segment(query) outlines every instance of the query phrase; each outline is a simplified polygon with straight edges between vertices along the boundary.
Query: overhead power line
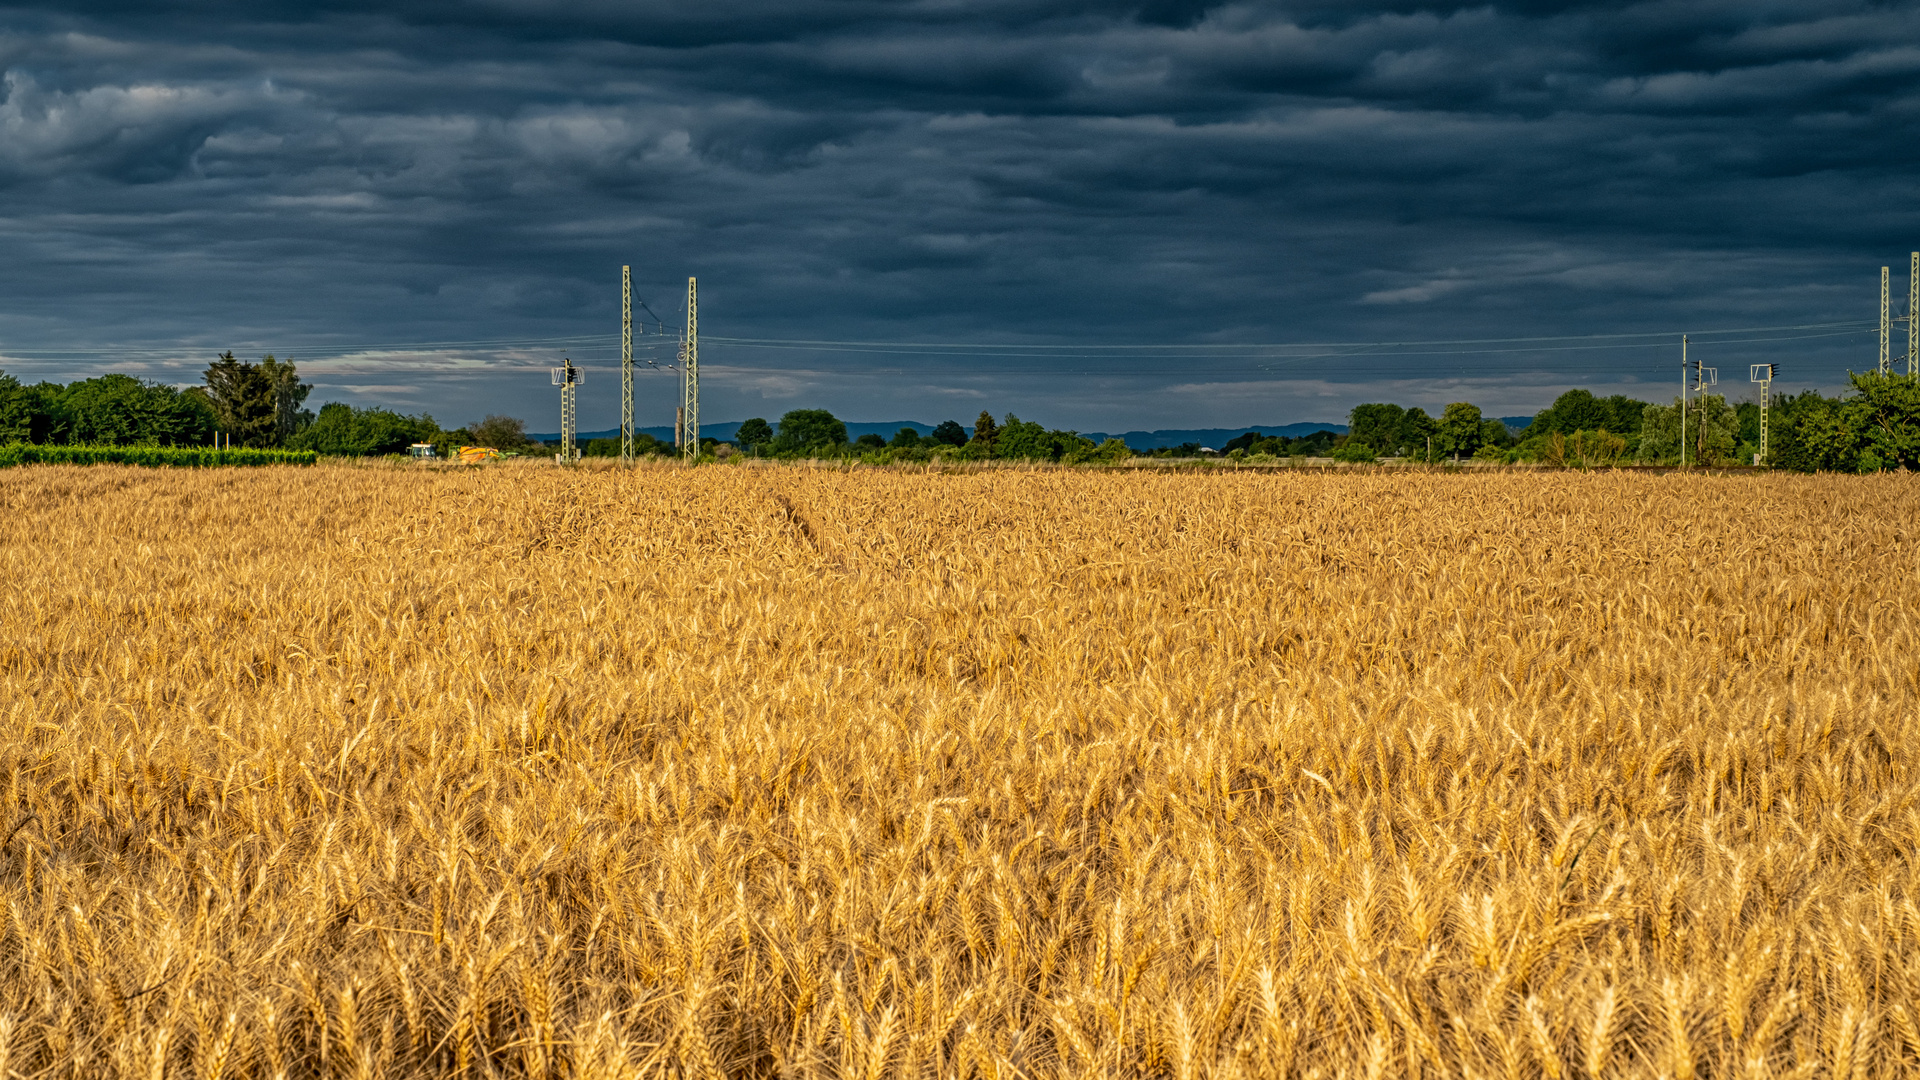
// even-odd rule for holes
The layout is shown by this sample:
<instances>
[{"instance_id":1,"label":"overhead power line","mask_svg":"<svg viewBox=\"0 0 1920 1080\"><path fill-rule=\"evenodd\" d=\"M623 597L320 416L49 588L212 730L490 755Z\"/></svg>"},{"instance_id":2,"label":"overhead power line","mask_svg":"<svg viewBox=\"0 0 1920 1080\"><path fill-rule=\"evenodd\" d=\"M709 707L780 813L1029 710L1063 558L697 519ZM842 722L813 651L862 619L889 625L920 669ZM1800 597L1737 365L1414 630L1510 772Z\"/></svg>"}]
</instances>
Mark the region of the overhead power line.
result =
<instances>
[{"instance_id":1,"label":"overhead power line","mask_svg":"<svg viewBox=\"0 0 1920 1080\"><path fill-rule=\"evenodd\" d=\"M702 335L708 347L722 350L768 350L934 359L992 359L1052 361L1047 367L1095 362L1158 362L1170 360L1211 362L1216 371L1260 371L1309 361L1667 349L1681 336L1681 331L1641 332L1520 337L1296 342L1097 342L1093 343L863 340L748 338ZM576 335L298 346L284 350L286 358L309 363L339 362L409 368L421 374L449 376L549 366L548 357L529 357L522 363L493 356L468 360L452 353L569 351L586 362L621 359L623 343L619 332ZM1685 332L1695 346L1792 342L1875 333L1875 323L1852 321L1719 328ZM208 351L208 345L170 347L8 350L0 346L0 356L11 362L96 360L140 363L174 360ZM659 324L634 326L634 358L657 370L677 371L682 336ZM673 360L664 360L667 346L674 346ZM1190 364L1182 371L1202 373Z\"/></svg>"},{"instance_id":2,"label":"overhead power line","mask_svg":"<svg viewBox=\"0 0 1920 1080\"><path fill-rule=\"evenodd\" d=\"M1849 321L1697 330L1673 330L1624 333L1457 339L1242 343L1181 342L1177 343L1126 343L936 342L742 338L707 335L706 340L715 343L777 347L897 349L930 349L977 352L1010 349L1024 349L1054 352L1085 350L1109 352L1142 351L1174 352L1250 350L1373 348L1464 345L1488 345L1660 338L1655 344L1670 344L1684 333L1694 337L1836 329L1847 332L1872 330L1871 324Z\"/></svg>"}]
</instances>

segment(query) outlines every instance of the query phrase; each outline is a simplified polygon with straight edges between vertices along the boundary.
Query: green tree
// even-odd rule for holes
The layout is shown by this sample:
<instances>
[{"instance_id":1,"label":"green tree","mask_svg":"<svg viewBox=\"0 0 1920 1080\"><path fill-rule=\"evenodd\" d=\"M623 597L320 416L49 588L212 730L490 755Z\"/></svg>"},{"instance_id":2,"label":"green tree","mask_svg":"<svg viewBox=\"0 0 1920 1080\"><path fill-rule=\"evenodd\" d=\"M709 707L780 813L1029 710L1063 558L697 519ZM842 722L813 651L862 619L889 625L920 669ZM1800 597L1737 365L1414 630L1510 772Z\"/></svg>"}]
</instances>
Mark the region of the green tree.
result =
<instances>
[{"instance_id":1,"label":"green tree","mask_svg":"<svg viewBox=\"0 0 1920 1080\"><path fill-rule=\"evenodd\" d=\"M281 425L280 414L282 387L275 381L279 376L278 368L268 372L258 365L237 360L230 350L222 355L205 371L206 393L215 412L219 428L236 444L249 447L269 447L275 445Z\"/></svg>"},{"instance_id":2,"label":"green tree","mask_svg":"<svg viewBox=\"0 0 1920 1080\"><path fill-rule=\"evenodd\" d=\"M1480 436L1480 444L1483 449L1488 447L1501 448L1511 446L1516 440L1505 424L1498 419L1483 419L1481 423ZM1638 429L1637 422L1634 428Z\"/></svg>"},{"instance_id":3,"label":"green tree","mask_svg":"<svg viewBox=\"0 0 1920 1080\"><path fill-rule=\"evenodd\" d=\"M855 440L853 445L864 450L875 450L884 449L887 445L886 439L879 434L869 432L861 435Z\"/></svg>"},{"instance_id":4,"label":"green tree","mask_svg":"<svg viewBox=\"0 0 1920 1080\"><path fill-rule=\"evenodd\" d=\"M1292 455L1306 457L1323 457L1329 455L1341 436L1329 430L1323 429L1286 441L1286 449Z\"/></svg>"},{"instance_id":5,"label":"green tree","mask_svg":"<svg viewBox=\"0 0 1920 1080\"><path fill-rule=\"evenodd\" d=\"M1903 376L1874 373L1850 374L1850 381L1857 396L1850 404L1854 427L1861 436L1861 468L1865 471L1887 468L1920 469L1920 382Z\"/></svg>"},{"instance_id":6,"label":"green tree","mask_svg":"<svg viewBox=\"0 0 1920 1080\"><path fill-rule=\"evenodd\" d=\"M0 370L0 444L33 441L33 423L37 410L37 395L33 394L14 377Z\"/></svg>"},{"instance_id":7,"label":"green tree","mask_svg":"<svg viewBox=\"0 0 1920 1080\"><path fill-rule=\"evenodd\" d=\"M1465 402L1448 404L1439 423L1434 442L1436 452L1443 456L1452 455L1464 458L1471 457L1478 449L1482 440L1482 417L1480 407Z\"/></svg>"},{"instance_id":8,"label":"green tree","mask_svg":"<svg viewBox=\"0 0 1920 1080\"><path fill-rule=\"evenodd\" d=\"M1707 394L1699 397L1689 404L1685 418L1690 464L1717 465L1732 462L1738 443L1738 415L1721 394Z\"/></svg>"},{"instance_id":9,"label":"green tree","mask_svg":"<svg viewBox=\"0 0 1920 1080\"><path fill-rule=\"evenodd\" d=\"M888 445L894 448L899 449L912 449L920 446L923 440L917 430L911 427L901 427Z\"/></svg>"},{"instance_id":10,"label":"green tree","mask_svg":"<svg viewBox=\"0 0 1920 1080\"><path fill-rule=\"evenodd\" d=\"M1428 461L1430 442L1438 433L1438 424L1421 408L1416 406L1405 411L1399 425L1398 442L1400 454ZM1438 446L1432 444L1432 452L1438 452Z\"/></svg>"},{"instance_id":11,"label":"green tree","mask_svg":"<svg viewBox=\"0 0 1920 1080\"><path fill-rule=\"evenodd\" d=\"M956 421L946 420L937 425L932 433L927 437L929 441L937 442L956 447L965 445L969 437L965 428Z\"/></svg>"},{"instance_id":12,"label":"green tree","mask_svg":"<svg viewBox=\"0 0 1920 1080\"><path fill-rule=\"evenodd\" d=\"M518 418L496 414L490 414L467 427L474 441L471 445L488 447L503 451L520 451L532 445L526 434L524 421Z\"/></svg>"},{"instance_id":13,"label":"green tree","mask_svg":"<svg viewBox=\"0 0 1920 1080\"><path fill-rule=\"evenodd\" d=\"M1738 403L1735 407L1737 422L1737 439L1744 444L1751 444L1757 447L1759 440L1760 408L1757 402L1748 401Z\"/></svg>"},{"instance_id":14,"label":"green tree","mask_svg":"<svg viewBox=\"0 0 1920 1080\"><path fill-rule=\"evenodd\" d=\"M1608 419L1602 430L1625 436L1636 436L1639 432L1646 402L1623 395L1612 395L1604 400L1608 414Z\"/></svg>"},{"instance_id":15,"label":"green tree","mask_svg":"<svg viewBox=\"0 0 1920 1080\"><path fill-rule=\"evenodd\" d=\"M582 457L618 457L620 453L620 438L587 439L582 446ZM635 431L633 439L633 448L636 456L670 453L671 447L645 432ZM469 441L465 444L471 445L471 436L462 434ZM443 452L442 456L451 456Z\"/></svg>"},{"instance_id":16,"label":"green tree","mask_svg":"<svg viewBox=\"0 0 1920 1080\"><path fill-rule=\"evenodd\" d=\"M315 419L312 413L301 408L314 386L299 382L295 364L291 361L279 361L269 353L258 366L262 376L271 388L274 411L274 445L281 445Z\"/></svg>"},{"instance_id":17,"label":"green tree","mask_svg":"<svg viewBox=\"0 0 1920 1080\"><path fill-rule=\"evenodd\" d=\"M1704 395L1688 402L1684 417L1687 446L1686 462L1691 465L1717 465L1731 462L1738 444L1738 415L1722 395ZM1681 402L1677 397L1669 406L1644 405L1637 459L1644 463L1676 464L1681 461L1680 443L1682 423Z\"/></svg>"},{"instance_id":18,"label":"green tree","mask_svg":"<svg viewBox=\"0 0 1920 1080\"><path fill-rule=\"evenodd\" d=\"M983 410L976 420L972 436L967 445L979 457L990 457L994 455L998 439L999 429L990 412Z\"/></svg>"},{"instance_id":19,"label":"green tree","mask_svg":"<svg viewBox=\"0 0 1920 1080\"><path fill-rule=\"evenodd\" d=\"M989 440L994 456L1009 459L1032 460L1052 460L1058 455L1046 429L1036 422L1022 421L1014 414L1008 413L1003 424L992 428ZM976 423L976 438L982 427Z\"/></svg>"},{"instance_id":20,"label":"green tree","mask_svg":"<svg viewBox=\"0 0 1920 1080\"><path fill-rule=\"evenodd\" d=\"M763 418L754 417L744 421L737 430L735 439L738 444L752 452L758 452L760 448L772 443L775 437L773 427Z\"/></svg>"},{"instance_id":21,"label":"green tree","mask_svg":"<svg viewBox=\"0 0 1920 1080\"><path fill-rule=\"evenodd\" d=\"M196 445L210 442L216 421L211 412L199 399L164 384L145 382L128 375L117 373L71 383L59 391L55 439L60 442L111 445Z\"/></svg>"},{"instance_id":22,"label":"green tree","mask_svg":"<svg viewBox=\"0 0 1920 1080\"><path fill-rule=\"evenodd\" d=\"M1843 404L1840 400L1826 398L1816 390L1807 390L1797 394L1776 393L1770 405L1769 428L1769 459L1765 464L1798 472L1810 472L1834 467L1816 459L1803 437L1808 429L1807 422L1813 414L1839 408Z\"/></svg>"},{"instance_id":23,"label":"green tree","mask_svg":"<svg viewBox=\"0 0 1920 1080\"><path fill-rule=\"evenodd\" d=\"M468 429L463 427L449 431L443 430L434 440L435 454L442 459L450 459L456 456L460 447L475 445L474 437Z\"/></svg>"},{"instance_id":24,"label":"green tree","mask_svg":"<svg viewBox=\"0 0 1920 1080\"><path fill-rule=\"evenodd\" d=\"M1680 425L1679 402L1677 397L1671 406L1649 404L1644 407L1637 459L1644 464L1677 464L1680 456Z\"/></svg>"},{"instance_id":25,"label":"green tree","mask_svg":"<svg viewBox=\"0 0 1920 1080\"><path fill-rule=\"evenodd\" d=\"M305 449L332 456L363 456L404 452L413 442L435 443L442 432L430 415L410 416L379 408L358 409L343 403L330 403L323 406L314 422L292 437L290 444L293 449Z\"/></svg>"},{"instance_id":26,"label":"green tree","mask_svg":"<svg viewBox=\"0 0 1920 1080\"><path fill-rule=\"evenodd\" d=\"M1347 445L1362 444L1377 454L1391 454L1396 452L1400 444L1400 431L1407 412L1400 406L1388 403L1372 403L1355 406L1350 413Z\"/></svg>"},{"instance_id":27,"label":"green tree","mask_svg":"<svg viewBox=\"0 0 1920 1080\"><path fill-rule=\"evenodd\" d=\"M1806 471L1831 471L1854 472L1859 469L1861 434L1854 425L1855 414L1841 402L1831 402L1804 409L1796 416L1791 428L1793 441L1798 444L1800 463Z\"/></svg>"},{"instance_id":28,"label":"green tree","mask_svg":"<svg viewBox=\"0 0 1920 1080\"><path fill-rule=\"evenodd\" d=\"M811 454L838 448L847 442L846 425L827 410L814 409L810 410L792 410L782 416L773 446L776 452L786 455Z\"/></svg>"},{"instance_id":29,"label":"green tree","mask_svg":"<svg viewBox=\"0 0 1920 1080\"><path fill-rule=\"evenodd\" d=\"M1520 435L1524 440L1558 432L1567 436L1581 432L1607 431L1614 434L1630 436L1639 433L1648 403L1622 395L1598 398L1590 390L1575 388L1562 393L1549 408L1537 413L1531 425Z\"/></svg>"},{"instance_id":30,"label":"green tree","mask_svg":"<svg viewBox=\"0 0 1920 1080\"><path fill-rule=\"evenodd\" d=\"M1526 434L1532 436L1555 433L1570 434L1584 430L1599 430L1607 427L1612 417L1607 407L1586 389L1575 388L1562 393L1551 406L1536 415Z\"/></svg>"},{"instance_id":31,"label":"green tree","mask_svg":"<svg viewBox=\"0 0 1920 1080\"><path fill-rule=\"evenodd\" d=\"M1087 459L1099 451L1092 441L1079 436L1077 432L1046 429L1036 422L1022 421L1010 412L994 436L994 457L1013 460L1076 461Z\"/></svg>"}]
</instances>

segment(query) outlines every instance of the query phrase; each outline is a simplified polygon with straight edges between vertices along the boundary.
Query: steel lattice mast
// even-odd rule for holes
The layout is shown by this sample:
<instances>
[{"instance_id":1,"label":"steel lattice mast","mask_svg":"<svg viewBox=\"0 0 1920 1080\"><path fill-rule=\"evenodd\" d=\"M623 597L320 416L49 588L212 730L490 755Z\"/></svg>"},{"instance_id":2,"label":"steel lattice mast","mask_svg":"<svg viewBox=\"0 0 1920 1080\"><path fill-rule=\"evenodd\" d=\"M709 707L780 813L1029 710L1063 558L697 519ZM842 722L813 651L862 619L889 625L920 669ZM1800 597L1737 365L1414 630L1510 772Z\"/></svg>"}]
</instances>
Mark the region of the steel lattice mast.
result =
<instances>
[{"instance_id":1,"label":"steel lattice mast","mask_svg":"<svg viewBox=\"0 0 1920 1080\"><path fill-rule=\"evenodd\" d=\"M622 374L621 397L621 460L623 465L633 465L633 366L630 267L622 265Z\"/></svg>"},{"instance_id":2,"label":"steel lattice mast","mask_svg":"<svg viewBox=\"0 0 1920 1080\"><path fill-rule=\"evenodd\" d=\"M696 279L689 276L686 303L686 326L682 352L683 378L684 441L682 450L684 460L690 463L696 461L699 455L699 389L697 300Z\"/></svg>"},{"instance_id":3,"label":"steel lattice mast","mask_svg":"<svg viewBox=\"0 0 1920 1080\"><path fill-rule=\"evenodd\" d=\"M1890 374L1890 350L1889 267L1883 266L1881 275L1880 318L1879 349L1877 371L1883 376Z\"/></svg>"},{"instance_id":4,"label":"steel lattice mast","mask_svg":"<svg viewBox=\"0 0 1920 1080\"><path fill-rule=\"evenodd\" d=\"M580 380L580 371L572 365L570 358L563 358L565 366L552 369L553 382L561 388L561 420L562 424L560 461L564 464L571 464L578 461L576 411L576 388Z\"/></svg>"},{"instance_id":5,"label":"steel lattice mast","mask_svg":"<svg viewBox=\"0 0 1920 1080\"><path fill-rule=\"evenodd\" d=\"M1908 373L1910 378L1920 379L1920 252L1914 252L1910 254L1909 305L1907 319L1909 335L1908 354Z\"/></svg>"}]
</instances>

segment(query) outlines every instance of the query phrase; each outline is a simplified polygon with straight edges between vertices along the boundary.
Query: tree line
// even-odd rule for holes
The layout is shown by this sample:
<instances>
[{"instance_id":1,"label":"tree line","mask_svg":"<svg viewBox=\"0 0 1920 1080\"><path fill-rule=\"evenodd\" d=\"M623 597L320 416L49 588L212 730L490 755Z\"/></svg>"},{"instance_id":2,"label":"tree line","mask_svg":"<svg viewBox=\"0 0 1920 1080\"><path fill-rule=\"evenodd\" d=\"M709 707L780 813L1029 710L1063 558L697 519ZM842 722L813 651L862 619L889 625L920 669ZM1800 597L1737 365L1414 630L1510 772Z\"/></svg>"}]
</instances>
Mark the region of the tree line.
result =
<instances>
[{"instance_id":1,"label":"tree line","mask_svg":"<svg viewBox=\"0 0 1920 1080\"><path fill-rule=\"evenodd\" d=\"M182 389L117 373L69 383L26 384L0 371L0 443L119 446L209 446L217 439L239 448L303 450L336 457L393 454L425 442L446 458L462 445L485 445L510 453L535 449L520 419L493 414L465 427L444 430L431 416L329 402L316 413L304 406L313 385L300 382L295 364L267 355L257 363L238 360L228 350L205 369L202 384ZM1326 430L1292 438L1248 431L1220 448L1229 458L1254 462L1320 457L1355 463L1392 459L1429 462L1470 461L1602 467L1624 463L1675 464L1682 458L1680 400L1660 404L1576 389L1565 392L1517 432L1469 402L1451 403L1436 418L1421 408L1374 402L1353 407L1345 435ZM854 458L868 462L1017 460L1068 463L1119 461L1133 456L1186 457L1202 452L1198 445L1135 452L1116 438L1098 444L1077 433L982 410L971 431L949 419L925 435L905 426L890 439L869 433L849 442L846 425L826 409L797 409L778 419L753 418L741 423L731 444L703 437L701 452L719 458L739 453L762 458ZM1920 468L1920 384L1906 376L1851 374L1849 391L1831 398L1814 391L1773 396L1765 465L1793 470L1862 472ZM1751 464L1760 453L1760 406L1709 393L1686 403L1685 458L1701 465ZM594 439L580 445L585 456L617 456L618 439ZM638 454L673 454L673 446L636 432Z\"/></svg>"},{"instance_id":2,"label":"tree line","mask_svg":"<svg viewBox=\"0 0 1920 1080\"><path fill-rule=\"evenodd\" d=\"M1071 430L1052 429L1009 413L997 421L990 411L981 411L970 432L956 420L945 420L924 436L914 427L901 427L891 439L870 432L848 441L846 424L824 409L800 409L786 412L775 425L760 417L746 419L736 431L733 449L754 457L782 459L848 457L874 463L944 460L968 461L1015 460L1066 463L1102 462L1123 459L1132 453L1116 438L1099 444Z\"/></svg>"},{"instance_id":3,"label":"tree line","mask_svg":"<svg viewBox=\"0 0 1920 1080\"><path fill-rule=\"evenodd\" d=\"M237 448L303 450L336 457L401 453L415 443L431 443L443 457L462 445L491 445L511 452L531 447L521 420L493 415L465 428L443 429L429 414L407 415L387 409L328 403L316 413L304 406L313 386L299 380L296 364L267 355L257 362L240 361L228 350L204 371L202 384L184 389L119 373L63 384L47 381L29 385L0 370L0 443L114 446L209 446L217 440Z\"/></svg>"},{"instance_id":4,"label":"tree line","mask_svg":"<svg viewBox=\"0 0 1920 1080\"><path fill-rule=\"evenodd\" d=\"M1663 405L1617 395L1601 398L1583 388L1565 392L1516 432L1470 403L1452 403L1436 418L1421 409L1374 402L1353 408L1347 433L1329 451L1337 461L1364 462L1390 458L1432 462L1463 460L1599 467L1630 463L1670 465L1682 460L1682 405L1678 397ZM1765 465L1797 471L1868 472L1920 468L1920 383L1904 375L1850 374L1850 389L1837 398L1814 391L1775 394L1769 403ZM1724 395L1710 394L1688 399L1685 408L1685 460L1700 465L1752 465L1760 455L1761 408L1758 402L1729 403Z\"/></svg>"}]
</instances>

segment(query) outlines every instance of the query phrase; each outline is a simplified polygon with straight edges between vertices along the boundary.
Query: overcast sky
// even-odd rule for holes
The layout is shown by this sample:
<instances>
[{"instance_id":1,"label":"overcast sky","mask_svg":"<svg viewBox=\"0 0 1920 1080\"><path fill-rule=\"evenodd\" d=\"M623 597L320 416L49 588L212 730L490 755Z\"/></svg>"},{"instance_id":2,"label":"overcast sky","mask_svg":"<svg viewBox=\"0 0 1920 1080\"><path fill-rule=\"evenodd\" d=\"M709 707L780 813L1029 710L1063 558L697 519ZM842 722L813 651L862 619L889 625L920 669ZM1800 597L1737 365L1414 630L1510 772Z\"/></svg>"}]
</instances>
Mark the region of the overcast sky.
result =
<instances>
[{"instance_id":1,"label":"overcast sky","mask_svg":"<svg viewBox=\"0 0 1920 1080\"><path fill-rule=\"evenodd\" d=\"M1725 390L1748 395L1747 363L1779 361L1783 385L1834 388L1876 361L1879 267L1892 264L1896 315L1905 310L1907 255L1920 237L1920 3L1763 2L1463 6L1064 0L682 0L170 4L63 2L0 8L0 368L31 382L121 371L189 383L218 350L292 357L327 399L429 412L449 426L499 410L554 429L558 408L544 368L564 354L587 363L582 429L616 424L620 265L632 264L636 292L677 334L688 276L699 278L704 417L712 422L821 406L852 420L971 418L983 408L1087 431L1340 420L1357 401L1476 402L1496 416L1535 412L1568 385L1666 399L1677 390L1680 331L1702 333ZM676 376L650 370L637 380L641 423L671 422ZM495 343L371 353L366 346ZM1365 342L1478 342L1379 348Z\"/></svg>"}]
</instances>

